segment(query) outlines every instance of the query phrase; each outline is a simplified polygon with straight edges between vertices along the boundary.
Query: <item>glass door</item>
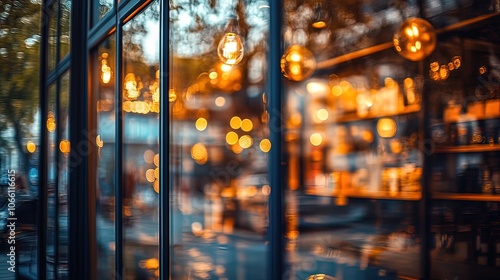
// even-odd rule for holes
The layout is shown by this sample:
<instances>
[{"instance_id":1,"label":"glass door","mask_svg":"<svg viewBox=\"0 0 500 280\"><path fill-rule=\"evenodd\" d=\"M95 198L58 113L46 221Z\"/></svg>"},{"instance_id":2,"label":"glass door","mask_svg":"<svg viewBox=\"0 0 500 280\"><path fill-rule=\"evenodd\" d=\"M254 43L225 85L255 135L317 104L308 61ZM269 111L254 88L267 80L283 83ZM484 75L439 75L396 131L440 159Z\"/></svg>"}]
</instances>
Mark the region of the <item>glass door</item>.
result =
<instances>
[{"instance_id":1,"label":"glass door","mask_svg":"<svg viewBox=\"0 0 500 280\"><path fill-rule=\"evenodd\" d=\"M462 13L446 10L441 14L454 18L459 24L448 24L447 30L439 38L436 50L426 61L425 66L428 100L428 134L432 140L433 148L430 154L428 184L432 199L430 211L430 240L429 249L432 279L495 279L500 269L500 171L499 167L500 153L499 145L500 117L500 53L498 36L491 36L498 33L498 1L492 1L490 5L470 1L467 5L469 12L458 9ZM439 26L440 20L436 17L432 17L433 23Z\"/></svg>"},{"instance_id":2,"label":"glass door","mask_svg":"<svg viewBox=\"0 0 500 280\"><path fill-rule=\"evenodd\" d=\"M171 238L170 251L172 279L266 279L269 268L266 262L266 238L268 197L271 191L268 179L268 154L270 147L266 101L269 7L267 1L178 1L170 7L170 26L169 81L168 94L170 110L170 146Z\"/></svg>"},{"instance_id":3,"label":"glass door","mask_svg":"<svg viewBox=\"0 0 500 280\"><path fill-rule=\"evenodd\" d=\"M418 16L418 7L412 1L399 5L359 1L354 4L348 1L284 1L283 33L284 53L281 60L281 67L284 77L284 153L288 163L287 186L285 191L286 219L286 272L282 279L417 279L422 277L423 257L423 192L422 179L424 156L420 148L423 142L423 118L422 99L424 78L418 64L399 55L393 48L393 36L403 21L412 16Z\"/></svg>"}]
</instances>

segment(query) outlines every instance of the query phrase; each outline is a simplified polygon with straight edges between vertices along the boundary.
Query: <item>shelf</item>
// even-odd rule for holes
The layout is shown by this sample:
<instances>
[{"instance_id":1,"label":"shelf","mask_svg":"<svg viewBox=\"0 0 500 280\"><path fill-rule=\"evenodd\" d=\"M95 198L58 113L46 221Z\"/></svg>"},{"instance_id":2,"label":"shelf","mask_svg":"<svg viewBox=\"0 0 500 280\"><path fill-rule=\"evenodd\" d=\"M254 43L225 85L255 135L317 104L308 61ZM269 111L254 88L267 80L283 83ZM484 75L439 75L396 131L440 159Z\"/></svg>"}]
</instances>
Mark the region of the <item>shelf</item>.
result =
<instances>
[{"instance_id":1,"label":"shelf","mask_svg":"<svg viewBox=\"0 0 500 280\"><path fill-rule=\"evenodd\" d=\"M318 62L315 69L327 69L339 64L340 64L364 57L389 49L394 47L393 41L383 43L359 50L348 53L332 58L322 61ZM488 14L475 17L470 19L464 20L436 30L436 34L439 35L444 34L465 28L486 21L494 19L500 15L499 11L495 13Z\"/></svg>"},{"instance_id":2,"label":"shelf","mask_svg":"<svg viewBox=\"0 0 500 280\"><path fill-rule=\"evenodd\" d=\"M437 147L435 148L434 153L464 153L485 152L495 152L500 151L500 144L488 145L490 144L477 144L475 145L451 146L445 146Z\"/></svg>"},{"instance_id":3,"label":"shelf","mask_svg":"<svg viewBox=\"0 0 500 280\"><path fill-rule=\"evenodd\" d=\"M343 123L359 121L367 120L371 120L379 118L387 117L391 117L409 114L416 113L420 111L421 107L418 103L414 105L406 106L402 111L394 113L388 114L377 114L369 113L367 116L359 117L355 111L354 113L342 114L337 116L333 116L332 121L332 123Z\"/></svg>"},{"instance_id":4,"label":"shelf","mask_svg":"<svg viewBox=\"0 0 500 280\"><path fill-rule=\"evenodd\" d=\"M415 201L419 201L422 197L420 192L400 192L392 193L385 191L370 192L368 191L356 191L352 190L350 191L346 191L341 194L337 192L333 193L321 192L309 190L310 191L306 191L306 194L320 196L342 197L349 198L371 199L380 200L394 200Z\"/></svg>"},{"instance_id":5,"label":"shelf","mask_svg":"<svg viewBox=\"0 0 500 280\"><path fill-rule=\"evenodd\" d=\"M489 194L461 193L452 193L436 192L432 194L432 198L434 199L441 200L449 200L470 201L491 201L500 202L500 195Z\"/></svg>"},{"instance_id":6,"label":"shelf","mask_svg":"<svg viewBox=\"0 0 500 280\"><path fill-rule=\"evenodd\" d=\"M451 121L443 121L445 120L437 121L436 119L435 123L434 123L429 126L434 127L443 126L447 125L463 123L476 122L480 121L495 120L500 120L500 116L477 117L476 117L475 116L471 118L463 118L459 120Z\"/></svg>"}]
</instances>

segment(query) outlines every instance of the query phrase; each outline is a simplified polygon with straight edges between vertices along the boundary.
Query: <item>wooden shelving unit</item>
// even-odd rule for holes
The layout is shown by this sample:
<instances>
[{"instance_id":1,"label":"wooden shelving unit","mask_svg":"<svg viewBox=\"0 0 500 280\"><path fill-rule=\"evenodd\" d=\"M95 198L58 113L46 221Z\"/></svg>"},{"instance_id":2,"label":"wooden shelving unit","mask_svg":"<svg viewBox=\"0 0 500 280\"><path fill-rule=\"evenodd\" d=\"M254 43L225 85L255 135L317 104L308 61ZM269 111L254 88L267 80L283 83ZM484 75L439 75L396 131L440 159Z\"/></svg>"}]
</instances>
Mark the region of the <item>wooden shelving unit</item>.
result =
<instances>
[{"instance_id":1,"label":"wooden shelving unit","mask_svg":"<svg viewBox=\"0 0 500 280\"><path fill-rule=\"evenodd\" d=\"M500 144L488 145L490 144L477 144L475 145L451 146L444 146L438 147L437 146L433 153L464 153L485 152L495 152L500 151Z\"/></svg>"},{"instance_id":2,"label":"wooden shelving unit","mask_svg":"<svg viewBox=\"0 0 500 280\"><path fill-rule=\"evenodd\" d=\"M448 200L469 201L487 201L500 202L500 194L486 194L464 193L450 193L440 192L436 192L431 194L433 199L442 200Z\"/></svg>"},{"instance_id":3,"label":"wooden shelving unit","mask_svg":"<svg viewBox=\"0 0 500 280\"><path fill-rule=\"evenodd\" d=\"M339 197L354 198L364 199L383 200L391 200L414 201L419 201L422 197L421 192L398 192L392 193L385 191L381 191L373 192L369 191L353 190L346 190L348 191L339 192L327 193L329 192L306 191L306 194L310 195L323 196Z\"/></svg>"},{"instance_id":4,"label":"wooden shelving unit","mask_svg":"<svg viewBox=\"0 0 500 280\"><path fill-rule=\"evenodd\" d=\"M362 117L358 116L356 112L334 116L331 119L331 123L339 124L342 123L354 122L356 121L371 120L386 117L392 117L409 114L416 113L420 111L421 107L418 103L414 105L410 105L405 107L402 111L394 113L388 114L376 114L370 113L367 115Z\"/></svg>"}]
</instances>

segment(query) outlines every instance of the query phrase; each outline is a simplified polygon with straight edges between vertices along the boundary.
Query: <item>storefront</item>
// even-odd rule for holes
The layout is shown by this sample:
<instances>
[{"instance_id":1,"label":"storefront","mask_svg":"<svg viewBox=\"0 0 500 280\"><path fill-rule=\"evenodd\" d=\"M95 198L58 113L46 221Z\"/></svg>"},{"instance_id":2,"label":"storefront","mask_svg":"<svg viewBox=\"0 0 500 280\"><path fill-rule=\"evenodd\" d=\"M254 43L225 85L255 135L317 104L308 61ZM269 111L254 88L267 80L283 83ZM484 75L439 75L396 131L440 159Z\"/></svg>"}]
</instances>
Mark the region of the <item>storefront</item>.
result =
<instances>
[{"instance_id":1,"label":"storefront","mask_svg":"<svg viewBox=\"0 0 500 280\"><path fill-rule=\"evenodd\" d=\"M287 0L283 1L238 0L116 1L60 1L42 1L41 131L39 158L40 202L38 244L38 279L495 279L500 270L500 1L435 0L378 2L374 1Z\"/></svg>"}]
</instances>

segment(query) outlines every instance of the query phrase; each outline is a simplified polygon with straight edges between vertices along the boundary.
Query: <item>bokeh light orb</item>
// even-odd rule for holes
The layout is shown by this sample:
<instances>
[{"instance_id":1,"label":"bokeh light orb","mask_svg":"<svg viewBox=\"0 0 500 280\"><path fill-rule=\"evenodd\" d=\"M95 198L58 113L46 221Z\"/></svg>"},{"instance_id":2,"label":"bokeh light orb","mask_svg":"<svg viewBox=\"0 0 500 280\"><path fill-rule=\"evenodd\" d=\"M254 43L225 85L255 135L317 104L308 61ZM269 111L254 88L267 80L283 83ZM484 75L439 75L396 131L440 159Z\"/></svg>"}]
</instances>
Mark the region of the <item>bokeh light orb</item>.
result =
<instances>
[{"instance_id":1,"label":"bokeh light orb","mask_svg":"<svg viewBox=\"0 0 500 280\"><path fill-rule=\"evenodd\" d=\"M314 73L316 66L316 60L313 53L310 50L303 46L297 45L292 45L286 50L281 59L281 71L284 76L288 79L294 81L301 81L308 78Z\"/></svg>"},{"instance_id":2,"label":"bokeh light orb","mask_svg":"<svg viewBox=\"0 0 500 280\"><path fill-rule=\"evenodd\" d=\"M399 54L405 58L412 61L418 61L423 59L430 55L435 49L437 40L435 31L432 25L424 19L418 18L410 18L402 23L400 27L393 36L394 47Z\"/></svg>"},{"instance_id":3,"label":"bokeh light orb","mask_svg":"<svg viewBox=\"0 0 500 280\"><path fill-rule=\"evenodd\" d=\"M378 120L377 125L377 132L380 137L385 138L391 138L395 136L397 131L397 124L395 120L391 118L382 118Z\"/></svg>"}]
</instances>

